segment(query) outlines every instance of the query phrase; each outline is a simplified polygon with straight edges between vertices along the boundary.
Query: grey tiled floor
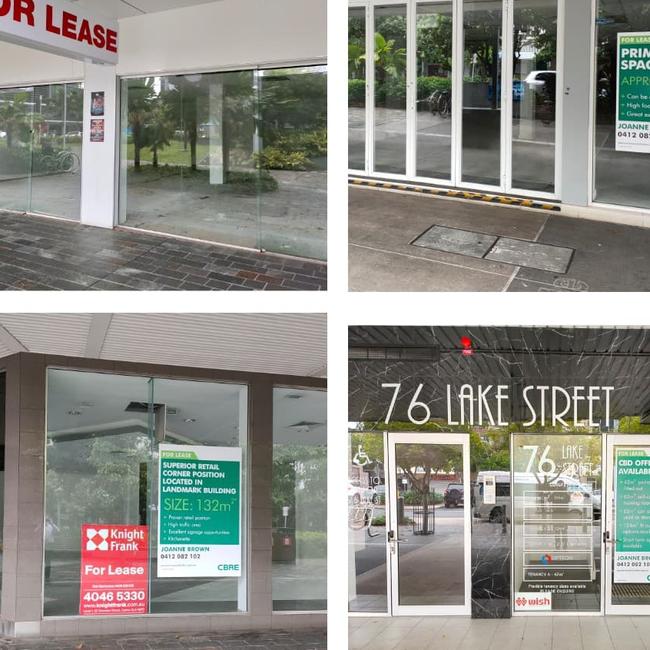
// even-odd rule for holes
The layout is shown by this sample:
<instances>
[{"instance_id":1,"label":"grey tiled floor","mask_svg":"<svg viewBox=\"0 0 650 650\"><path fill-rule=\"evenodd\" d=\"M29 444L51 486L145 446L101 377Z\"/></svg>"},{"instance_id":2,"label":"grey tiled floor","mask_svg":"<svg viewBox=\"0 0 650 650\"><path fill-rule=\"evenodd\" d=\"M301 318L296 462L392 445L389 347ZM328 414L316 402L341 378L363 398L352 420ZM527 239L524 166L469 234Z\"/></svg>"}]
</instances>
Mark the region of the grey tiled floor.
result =
<instances>
[{"instance_id":1,"label":"grey tiled floor","mask_svg":"<svg viewBox=\"0 0 650 650\"><path fill-rule=\"evenodd\" d=\"M349 619L349 650L581 650L650 650L650 616L617 617L519 617L497 620L473 620L467 617L411 617L377 618L354 617Z\"/></svg>"},{"instance_id":2,"label":"grey tiled floor","mask_svg":"<svg viewBox=\"0 0 650 650\"><path fill-rule=\"evenodd\" d=\"M367 188L349 187L349 286L352 291L521 291L529 292L580 291L647 291L650 286L650 265L647 260L650 247L650 229L563 216L558 213ZM410 244L434 224L444 226L576 250L566 274L511 265L495 259L479 259L451 252L433 250Z\"/></svg>"},{"instance_id":3,"label":"grey tiled floor","mask_svg":"<svg viewBox=\"0 0 650 650\"><path fill-rule=\"evenodd\" d=\"M239 250L217 245L191 242L143 233L87 227L71 222L0 212L0 289L9 290L302 290L308 291L325 289L327 268L323 264L267 254Z\"/></svg>"},{"instance_id":4,"label":"grey tiled floor","mask_svg":"<svg viewBox=\"0 0 650 650\"><path fill-rule=\"evenodd\" d=\"M289 648L293 650L325 650L327 646L325 631L272 631L256 633L238 633L195 635L174 634L156 635L133 635L118 637L92 637L68 639L0 640L0 649L23 650L262 650L267 649L276 650Z\"/></svg>"}]
</instances>

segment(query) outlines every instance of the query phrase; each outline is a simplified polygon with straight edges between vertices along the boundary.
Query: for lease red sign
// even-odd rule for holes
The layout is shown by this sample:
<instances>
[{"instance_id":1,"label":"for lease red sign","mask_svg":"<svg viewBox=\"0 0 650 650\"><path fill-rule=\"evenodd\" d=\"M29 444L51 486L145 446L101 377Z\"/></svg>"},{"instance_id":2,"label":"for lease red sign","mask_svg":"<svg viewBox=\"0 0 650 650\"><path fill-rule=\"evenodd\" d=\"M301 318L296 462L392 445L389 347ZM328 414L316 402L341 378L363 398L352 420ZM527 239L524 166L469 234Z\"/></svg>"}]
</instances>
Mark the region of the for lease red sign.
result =
<instances>
[{"instance_id":1,"label":"for lease red sign","mask_svg":"<svg viewBox=\"0 0 650 650\"><path fill-rule=\"evenodd\" d=\"M148 610L148 589L149 543L147 526L92 524L83 524L81 532L81 564L80 615L93 616L147 614Z\"/></svg>"},{"instance_id":2,"label":"for lease red sign","mask_svg":"<svg viewBox=\"0 0 650 650\"><path fill-rule=\"evenodd\" d=\"M116 63L118 55L118 21L92 15L81 7L61 0L0 0L0 38L65 55L107 63Z\"/></svg>"}]
</instances>

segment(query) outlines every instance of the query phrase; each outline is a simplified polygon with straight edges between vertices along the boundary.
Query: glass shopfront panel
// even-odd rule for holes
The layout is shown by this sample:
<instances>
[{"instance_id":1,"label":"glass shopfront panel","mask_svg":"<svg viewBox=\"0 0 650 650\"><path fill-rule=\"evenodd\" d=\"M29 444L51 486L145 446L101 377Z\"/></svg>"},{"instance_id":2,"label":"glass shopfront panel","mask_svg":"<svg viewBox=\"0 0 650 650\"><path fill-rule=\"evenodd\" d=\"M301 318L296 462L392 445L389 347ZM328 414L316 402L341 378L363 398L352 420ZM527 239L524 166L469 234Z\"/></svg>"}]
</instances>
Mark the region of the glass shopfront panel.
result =
<instances>
[{"instance_id":1,"label":"glass shopfront panel","mask_svg":"<svg viewBox=\"0 0 650 650\"><path fill-rule=\"evenodd\" d=\"M273 607L274 611L318 611L327 609L327 395L322 391L285 388L274 388L273 441L273 475L272 479L273 521L272 579Z\"/></svg>"},{"instance_id":2,"label":"glass shopfront panel","mask_svg":"<svg viewBox=\"0 0 650 650\"><path fill-rule=\"evenodd\" d=\"M120 223L134 227L236 245L320 259L326 258L326 67L312 67L124 79L122 85Z\"/></svg>"},{"instance_id":3,"label":"glass shopfront panel","mask_svg":"<svg viewBox=\"0 0 650 650\"><path fill-rule=\"evenodd\" d=\"M601 608L602 488L602 436L598 434L514 434L513 439L513 477L512 482L514 530L514 566L513 587L515 612L545 611L599 612Z\"/></svg>"},{"instance_id":4,"label":"glass shopfront panel","mask_svg":"<svg viewBox=\"0 0 650 650\"><path fill-rule=\"evenodd\" d=\"M616 110L618 79L617 39L619 34L634 32L650 33L650 16L647 0L627 0L622 3L615 0L599 0L597 7L598 14L596 24L596 53L594 157L594 178L593 199L598 202L650 209L650 196L647 179L650 175L650 156L646 153L616 150ZM648 101L648 96L631 100L643 103ZM642 72L647 80L647 71Z\"/></svg>"},{"instance_id":5,"label":"glass shopfront panel","mask_svg":"<svg viewBox=\"0 0 650 650\"><path fill-rule=\"evenodd\" d=\"M47 404L44 600L44 616L76 616L94 598L107 607L112 597L97 591L81 595L80 580L87 540L81 538L83 524L98 532L116 526L147 531L149 548L143 561L150 582L143 614L246 611L246 527L242 525L239 540L243 565L240 577L206 577L188 572L181 567L173 577L158 577L159 446L163 444L182 448L189 445L208 451L215 448L239 448L242 452L240 501L242 505L241 521L246 522L247 387L235 385L70 371L50 369L48 373ZM91 543L102 543L100 538L92 538ZM178 479L177 484L182 487L184 479Z\"/></svg>"},{"instance_id":6,"label":"glass shopfront panel","mask_svg":"<svg viewBox=\"0 0 650 650\"><path fill-rule=\"evenodd\" d=\"M83 85L76 83L6 89L0 89L0 208L28 212L43 213L76 220L80 220L82 143L83 137Z\"/></svg>"},{"instance_id":7,"label":"glass shopfront panel","mask_svg":"<svg viewBox=\"0 0 650 650\"><path fill-rule=\"evenodd\" d=\"M512 186L521 189L550 193L555 191L555 161L557 101L556 97L557 61L557 0L515 0L514 6L513 53L514 69L512 103Z\"/></svg>"},{"instance_id":8,"label":"glass shopfront panel","mask_svg":"<svg viewBox=\"0 0 650 650\"><path fill-rule=\"evenodd\" d=\"M462 182L501 186L501 98L503 51L503 35L502 31L503 11L501 0L464 0L463 13L464 38L463 45L464 75L462 101Z\"/></svg>"},{"instance_id":9,"label":"glass shopfront panel","mask_svg":"<svg viewBox=\"0 0 650 650\"><path fill-rule=\"evenodd\" d=\"M374 171L397 174L406 174L406 128L407 122L406 99L406 38L407 10L405 5L375 6L374 12L375 20L374 31L375 35L374 142Z\"/></svg>"},{"instance_id":10,"label":"glass shopfront panel","mask_svg":"<svg viewBox=\"0 0 650 650\"><path fill-rule=\"evenodd\" d=\"M453 8L451 2L430 4L418 4L416 23L417 61L417 141L416 145L417 157L416 172L417 176L451 180L452 124L452 51L453 29Z\"/></svg>"},{"instance_id":11,"label":"glass shopfront panel","mask_svg":"<svg viewBox=\"0 0 650 650\"><path fill-rule=\"evenodd\" d=\"M347 489L348 499L348 565L349 569L348 588L349 612L386 612L388 607L387 586L386 540L387 530L387 485L385 473L384 442L384 433L357 431L349 434L348 479Z\"/></svg>"},{"instance_id":12,"label":"glass shopfront panel","mask_svg":"<svg viewBox=\"0 0 650 650\"><path fill-rule=\"evenodd\" d=\"M348 21L348 165L350 169L365 170L366 120L366 29L365 8L361 7L349 8Z\"/></svg>"}]
</instances>

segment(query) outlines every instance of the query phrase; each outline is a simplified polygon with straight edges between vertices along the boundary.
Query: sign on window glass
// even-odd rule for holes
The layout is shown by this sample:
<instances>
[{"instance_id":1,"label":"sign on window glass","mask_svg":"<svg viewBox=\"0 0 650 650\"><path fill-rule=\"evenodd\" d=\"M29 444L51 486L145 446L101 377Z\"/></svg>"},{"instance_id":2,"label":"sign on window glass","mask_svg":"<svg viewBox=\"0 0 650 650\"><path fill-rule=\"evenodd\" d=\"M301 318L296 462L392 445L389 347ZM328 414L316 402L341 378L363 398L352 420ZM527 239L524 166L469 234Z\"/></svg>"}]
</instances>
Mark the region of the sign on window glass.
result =
<instances>
[{"instance_id":1,"label":"sign on window glass","mask_svg":"<svg viewBox=\"0 0 650 650\"><path fill-rule=\"evenodd\" d=\"M223 447L159 445L159 474L158 577L236 577L242 575L241 527L241 466L242 454L240 448Z\"/></svg>"}]
</instances>

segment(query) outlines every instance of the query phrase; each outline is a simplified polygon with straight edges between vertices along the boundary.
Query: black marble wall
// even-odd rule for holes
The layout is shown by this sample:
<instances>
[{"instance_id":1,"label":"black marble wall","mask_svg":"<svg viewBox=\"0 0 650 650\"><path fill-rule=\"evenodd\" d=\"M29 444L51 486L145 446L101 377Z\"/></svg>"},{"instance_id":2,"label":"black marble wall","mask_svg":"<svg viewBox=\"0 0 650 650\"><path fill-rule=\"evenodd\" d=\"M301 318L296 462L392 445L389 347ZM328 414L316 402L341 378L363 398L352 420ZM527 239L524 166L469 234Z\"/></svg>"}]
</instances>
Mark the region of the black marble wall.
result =
<instances>
[{"instance_id":1,"label":"black marble wall","mask_svg":"<svg viewBox=\"0 0 650 650\"><path fill-rule=\"evenodd\" d=\"M505 519L491 521L486 518L472 518L471 552L472 562L472 618L509 618L511 614L511 577L511 525L508 512Z\"/></svg>"}]
</instances>

